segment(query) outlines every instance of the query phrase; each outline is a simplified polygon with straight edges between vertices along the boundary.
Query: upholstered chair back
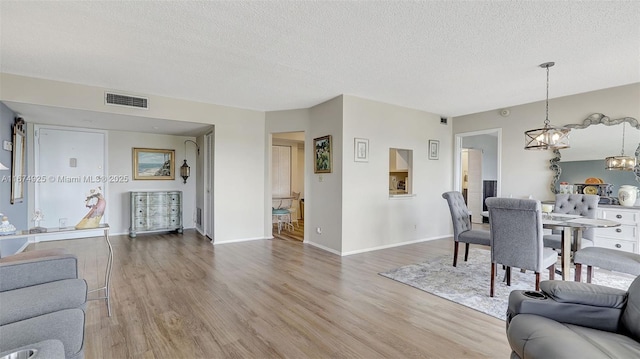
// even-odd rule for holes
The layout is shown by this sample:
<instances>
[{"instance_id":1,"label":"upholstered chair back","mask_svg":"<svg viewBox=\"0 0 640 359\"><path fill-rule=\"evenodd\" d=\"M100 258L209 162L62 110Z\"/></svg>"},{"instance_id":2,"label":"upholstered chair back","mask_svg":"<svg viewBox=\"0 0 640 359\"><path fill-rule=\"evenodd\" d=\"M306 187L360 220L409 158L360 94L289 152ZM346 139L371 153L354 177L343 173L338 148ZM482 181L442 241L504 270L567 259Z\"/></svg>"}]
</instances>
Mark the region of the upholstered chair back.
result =
<instances>
[{"instance_id":1,"label":"upholstered chair back","mask_svg":"<svg viewBox=\"0 0 640 359\"><path fill-rule=\"evenodd\" d=\"M632 283L629 288L628 293L627 303L621 319L622 324L635 340L640 341L640 276L638 276Z\"/></svg>"},{"instance_id":2,"label":"upholstered chair back","mask_svg":"<svg viewBox=\"0 0 640 359\"><path fill-rule=\"evenodd\" d=\"M530 199L523 199L490 197L485 200L489 211L492 262L508 266L540 272L544 269L543 264L543 231L541 213L541 205L539 201Z\"/></svg>"},{"instance_id":3,"label":"upholstered chair back","mask_svg":"<svg viewBox=\"0 0 640 359\"><path fill-rule=\"evenodd\" d=\"M554 209L554 213L580 215L587 218L597 218L597 212L598 204L600 197L597 195L575 194L556 194L556 200ZM582 237L593 241L595 236L595 229L593 228L583 230L583 235Z\"/></svg>"},{"instance_id":4,"label":"upholstered chair back","mask_svg":"<svg viewBox=\"0 0 640 359\"><path fill-rule=\"evenodd\" d=\"M453 224L454 236L454 240L458 242L459 234L466 231L471 230L470 213L466 205L463 197L461 193L457 191L450 191L442 194L442 197L447 200L450 211Z\"/></svg>"}]
</instances>

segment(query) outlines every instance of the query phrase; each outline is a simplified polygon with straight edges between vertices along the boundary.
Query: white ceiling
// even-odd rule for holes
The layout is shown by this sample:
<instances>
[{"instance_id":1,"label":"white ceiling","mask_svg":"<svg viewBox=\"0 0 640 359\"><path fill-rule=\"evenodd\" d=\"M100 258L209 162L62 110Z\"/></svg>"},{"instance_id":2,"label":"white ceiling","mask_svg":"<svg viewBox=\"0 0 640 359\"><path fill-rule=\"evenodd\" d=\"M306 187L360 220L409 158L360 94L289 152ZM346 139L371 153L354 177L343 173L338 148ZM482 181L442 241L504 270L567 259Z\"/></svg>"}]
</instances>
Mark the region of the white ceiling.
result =
<instances>
[{"instance_id":1,"label":"white ceiling","mask_svg":"<svg viewBox=\"0 0 640 359\"><path fill-rule=\"evenodd\" d=\"M446 116L456 116L544 100L546 75L538 65L549 60L557 63L550 70L550 98L640 82L640 1L589 2L585 1L411 1L331 1L162 1L37 1L0 1L0 71L15 74L97 86L142 94L151 94L264 111L311 107L343 93L422 110Z\"/></svg>"}]
</instances>

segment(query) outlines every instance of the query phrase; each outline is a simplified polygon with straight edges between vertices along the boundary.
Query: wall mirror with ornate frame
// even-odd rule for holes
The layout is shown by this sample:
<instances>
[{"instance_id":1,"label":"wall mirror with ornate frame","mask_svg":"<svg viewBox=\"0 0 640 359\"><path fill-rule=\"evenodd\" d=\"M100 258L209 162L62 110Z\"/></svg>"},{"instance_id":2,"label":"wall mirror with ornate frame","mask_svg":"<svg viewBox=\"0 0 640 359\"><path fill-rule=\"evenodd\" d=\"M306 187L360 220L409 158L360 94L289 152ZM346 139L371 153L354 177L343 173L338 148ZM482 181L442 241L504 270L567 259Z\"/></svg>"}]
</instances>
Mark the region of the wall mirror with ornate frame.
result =
<instances>
[{"instance_id":1,"label":"wall mirror with ornate frame","mask_svg":"<svg viewBox=\"0 0 640 359\"><path fill-rule=\"evenodd\" d=\"M572 129L570 136L570 149L554 150L555 157L550 160L550 168L554 173L549 189L555 194L560 193L560 182L567 182L571 184L583 182L588 178L603 178L605 183L612 183L611 190L614 198L620 185L625 184L637 185L640 180L640 165L637 161L640 157L640 124L637 119L630 117L612 119L600 113L594 113L586 118L581 124L572 124L564 126ZM623 142L625 156L636 156L636 165L634 171L610 171L605 169L605 157L620 156Z\"/></svg>"},{"instance_id":2,"label":"wall mirror with ornate frame","mask_svg":"<svg viewBox=\"0 0 640 359\"><path fill-rule=\"evenodd\" d=\"M12 162L11 166L12 170L11 187L11 203L22 203L24 196L24 190L25 148L26 148L25 144L26 140L25 123L22 118L16 118L13 127L13 135Z\"/></svg>"}]
</instances>

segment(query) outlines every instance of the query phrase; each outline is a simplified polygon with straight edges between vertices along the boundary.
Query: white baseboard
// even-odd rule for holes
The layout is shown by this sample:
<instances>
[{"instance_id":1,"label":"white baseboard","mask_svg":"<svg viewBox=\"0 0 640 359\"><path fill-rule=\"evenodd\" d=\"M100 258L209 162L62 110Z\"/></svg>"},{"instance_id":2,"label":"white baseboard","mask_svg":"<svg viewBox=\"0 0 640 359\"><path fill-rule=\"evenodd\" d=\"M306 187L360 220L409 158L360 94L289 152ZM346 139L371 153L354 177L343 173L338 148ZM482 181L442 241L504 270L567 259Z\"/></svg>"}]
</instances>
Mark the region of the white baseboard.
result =
<instances>
[{"instance_id":1,"label":"white baseboard","mask_svg":"<svg viewBox=\"0 0 640 359\"><path fill-rule=\"evenodd\" d=\"M260 240L265 240L270 238L262 237L255 237L253 238L247 238L237 239L222 241L217 241L215 240L211 242L215 245L224 244L235 243L251 241Z\"/></svg>"},{"instance_id":2,"label":"white baseboard","mask_svg":"<svg viewBox=\"0 0 640 359\"><path fill-rule=\"evenodd\" d=\"M418 243L422 242L435 240L447 238L451 238L451 235L444 235L440 236L432 237L397 243L368 248L346 252L341 253L342 256L347 256L362 253L374 251L391 248L401 246Z\"/></svg>"},{"instance_id":3,"label":"white baseboard","mask_svg":"<svg viewBox=\"0 0 640 359\"><path fill-rule=\"evenodd\" d=\"M320 244L309 241L305 241L304 243L309 244L320 249L324 250L337 255L341 257L341 253L340 252L336 250L325 246Z\"/></svg>"}]
</instances>

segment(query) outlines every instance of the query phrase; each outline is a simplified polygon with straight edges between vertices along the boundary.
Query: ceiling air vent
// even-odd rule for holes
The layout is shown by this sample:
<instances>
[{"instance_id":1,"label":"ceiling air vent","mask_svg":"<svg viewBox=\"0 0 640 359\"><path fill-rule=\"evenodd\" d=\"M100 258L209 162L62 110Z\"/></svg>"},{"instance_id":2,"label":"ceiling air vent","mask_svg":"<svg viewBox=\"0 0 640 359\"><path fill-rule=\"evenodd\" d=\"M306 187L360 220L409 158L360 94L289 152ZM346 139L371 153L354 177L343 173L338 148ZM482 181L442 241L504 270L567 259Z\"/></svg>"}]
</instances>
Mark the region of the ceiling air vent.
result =
<instances>
[{"instance_id":1,"label":"ceiling air vent","mask_svg":"<svg viewBox=\"0 0 640 359\"><path fill-rule=\"evenodd\" d=\"M139 108L140 109L148 109L148 98L136 97L126 95L111 93L106 92L105 95L105 103L111 105Z\"/></svg>"}]
</instances>

